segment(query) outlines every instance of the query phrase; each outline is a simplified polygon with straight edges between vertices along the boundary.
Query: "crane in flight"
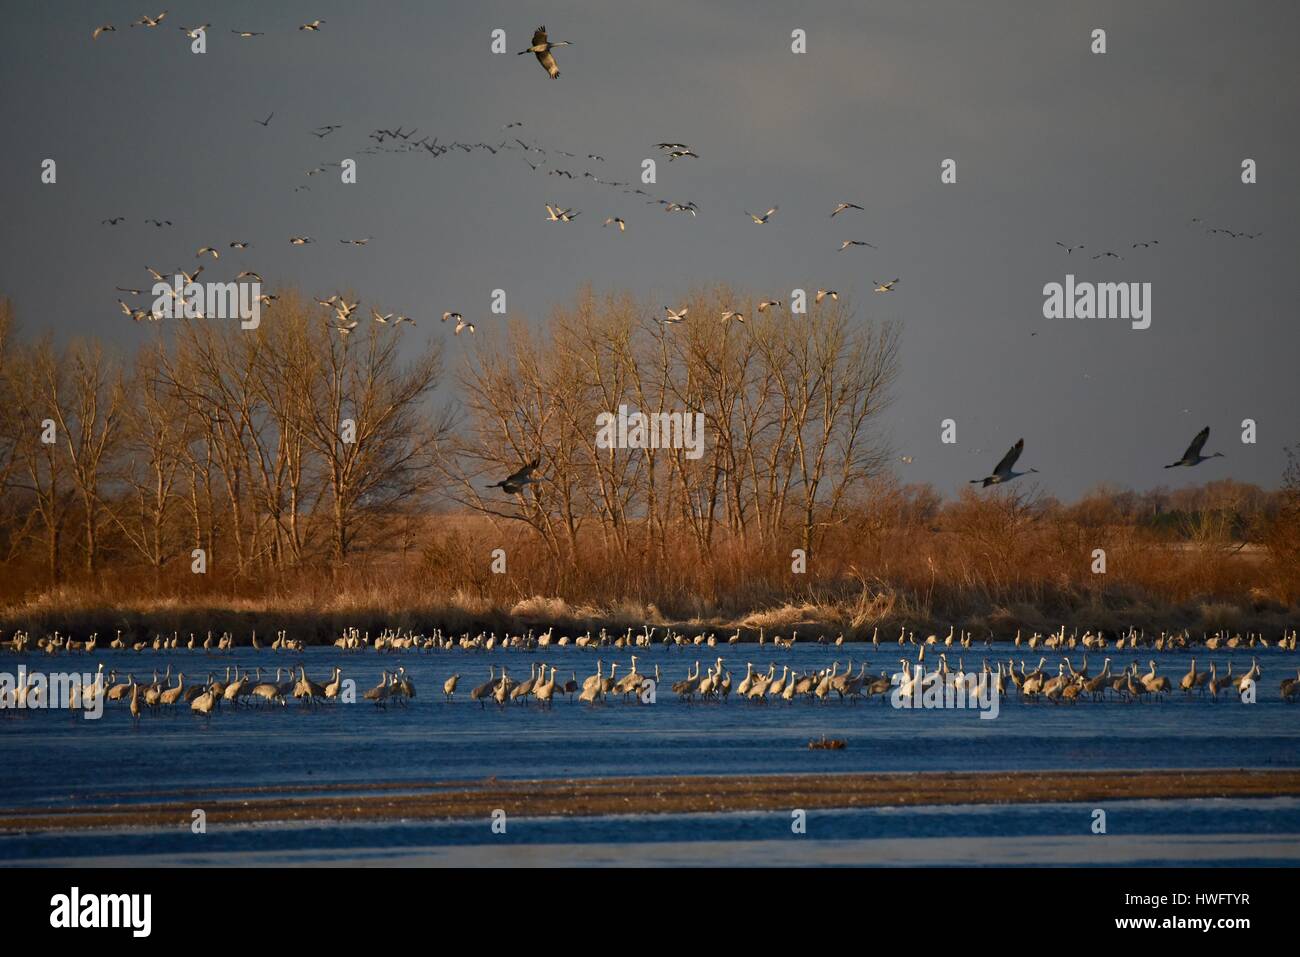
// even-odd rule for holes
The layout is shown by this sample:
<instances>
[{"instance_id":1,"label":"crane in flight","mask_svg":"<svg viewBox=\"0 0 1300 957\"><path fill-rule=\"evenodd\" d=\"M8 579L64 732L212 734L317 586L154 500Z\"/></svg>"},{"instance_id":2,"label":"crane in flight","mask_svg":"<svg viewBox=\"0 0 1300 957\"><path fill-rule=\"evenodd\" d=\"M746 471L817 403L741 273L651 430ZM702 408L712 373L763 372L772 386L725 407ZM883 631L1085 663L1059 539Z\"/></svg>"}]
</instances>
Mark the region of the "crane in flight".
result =
<instances>
[{"instance_id":1,"label":"crane in flight","mask_svg":"<svg viewBox=\"0 0 1300 957\"><path fill-rule=\"evenodd\" d=\"M971 480L971 484L979 484L986 488L991 485L1005 483L1023 475L1039 471L1033 468L1017 473L1013 468L1024 449L1024 441L1022 437L1006 454L990 475L981 479Z\"/></svg>"}]
</instances>

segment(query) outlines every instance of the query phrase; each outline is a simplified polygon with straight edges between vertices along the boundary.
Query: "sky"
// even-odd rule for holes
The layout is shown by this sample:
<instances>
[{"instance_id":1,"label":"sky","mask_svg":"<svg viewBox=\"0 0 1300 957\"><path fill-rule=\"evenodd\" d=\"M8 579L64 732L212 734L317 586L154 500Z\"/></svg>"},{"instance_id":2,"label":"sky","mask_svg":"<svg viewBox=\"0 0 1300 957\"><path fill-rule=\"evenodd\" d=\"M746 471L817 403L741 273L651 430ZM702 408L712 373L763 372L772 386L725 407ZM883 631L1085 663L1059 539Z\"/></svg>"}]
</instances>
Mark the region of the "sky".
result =
<instances>
[{"instance_id":1,"label":"sky","mask_svg":"<svg viewBox=\"0 0 1300 957\"><path fill-rule=\"evenodd\" d=\"M463 312L487 335L507 320L489 313L491 290L506 289L510 316L539 322L586 283L663 302L715 281L785 300L793 288L835 288L850 298L857 318L902 324L901 375L887 419L900 478L952 492L987 472L1020 436L1040 490L1068 501L1101 483L1141 489L1231 478L1277 487L1287 446L1300 442L1296 273L1300 198L1291 170L1300 151L1299 7L1291 3L725 2L269 2L161 0L169 15L157 29L127 26L147 10L135 2L8 2L0 45L0 295L10 296L26 334L94 335L125 351L157 332L121 316L114 286L147 287L146 267L191 269L203 244L224 251L205 278L227 279L243 268L321 296L352 288L371 304L417 316L410 347L450 331L436 320L446 308ZM1075 281L1151 283L1151 328L1136 330L1123 320L1043 318L1044 285ZM439 141L541 144L548 164L532 172L520 152L366 153L373 129L399 127ZM658 159L653 196L699 204L699 217L673 214L580 175L637 183L646 157ZM1194 469L1164 470L1206 424L1219 457ZM546 23L562 74L551 81L533 56L515 56ZM206 54L194 54L178 27L210 23ZM309 178L307 169L356 158L357 183L344 186L335 167ZM574 224L546 223L547 201L582 210ZM656 142L688 143L700 156L667 163ZM462 335L447 344L453 363L477 341ZM744 215L777 205L780 211L759 228ZM1257 183L1241 183L1242 159L1257 161ZM41 183L43 159L57 161L57 182ZM956 421L956 444L941 443L942 420ZM1242 444L1243 419L1257 422L1257 443ZM507 54L490 52L494 29L505 30ZM956 160L956 183L940 182L943 160ZM599 225L614 214L628 222L622 235ZM806 31L807 52L791 52L793 30ZM1106 53L1092 53L1094 29L1106 30ZM874 281L897 278L894 293L873 294ZM290 235L312 235L315 245L292 248ZM829 218L844 200L866 208ZM542 174L553 167L573 170L574 180ZM91 40L92 28L108 22L118 29ZM329 123L342 128L321 139L310 132ZM846 238L874 243L838 252ZM337 241L372 236L366 247Z\"/></svg>"}]
</instances>

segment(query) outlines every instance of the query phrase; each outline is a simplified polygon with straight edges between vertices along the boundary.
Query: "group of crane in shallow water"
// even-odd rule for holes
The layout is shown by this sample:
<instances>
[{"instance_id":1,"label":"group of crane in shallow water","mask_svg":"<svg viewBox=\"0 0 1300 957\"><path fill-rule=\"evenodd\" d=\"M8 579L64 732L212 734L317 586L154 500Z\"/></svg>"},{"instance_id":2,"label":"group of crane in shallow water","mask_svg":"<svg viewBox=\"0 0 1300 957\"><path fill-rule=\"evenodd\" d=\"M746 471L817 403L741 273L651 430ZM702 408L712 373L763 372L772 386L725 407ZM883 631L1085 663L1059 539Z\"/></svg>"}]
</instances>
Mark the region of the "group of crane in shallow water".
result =
<instances>
[{"instance_id":1,"label":"group of crane in shallow water","mask_svg":"<svg viewBox=\"0 0 1300 957\"><path fill-rule=\"evenodd\" d=\"M210 671L202 683L187 682L183 670L173 678L171 664L161 677L155 669L150 681L141 682L130 672L123 680L114 668L105 676L102 662L91 681L78 689L72 707L88 707L95 697L102 694L105 702L125 702L133 719L173 712L186 705L193 714L209 715L226 706L286 705L291 698L307 706L328 702L350 702L354 698L340 668L335 666L324 684L311 679L303 666L277 667L274 680L263 676L261 666L251 671L227 667L224 681ZM385 671L378 684L364 693L362 699L386 706L389 702L403 704L415 697L414 683L400 664L392 673ZM39 706L44 687L33 679L7 693L12 700L0 700L0 707L20 710Z\"/></svg>"},{"instance_id":2,"label":"group of crane in shallow water","mask_svg":"<svg viewBox=\"0 0 1300 957\"><path fill-rule=\"evenodd\" d=\"M722 702L735 698L751 702L858 701L877 695L883 700L940 686L989 687L1002 698L1012 693L1025 702L1162 701L1177 692L1217 700L1226 694L1244 697L1255 693L1263 674L1258 654L1296 651L1297 632L1291 629L1272 642L1262 634L1163 632L1150 635L1133 629L1117 636L1090 632L1014 635L1012 647L1064 653L1053 669L1044 655L1033 668L1012 658L967 670L964 651L973 647L974 635L953 627L943 639L936 633L922 639L902 628L896 642L912 656L899 658L897 670L872 672L867 661L812 669L770 662L766 668L747 662L743 677L733 676L722 656L702 669L699 660L666 689L684 703ZM210 715L223 707L286 705L291 698L305 706L357 702L356 685L335 665L325 681L312 680L303 663L276 667L274 680L259 666L252 670L227 665L224 680L209 670L203 683L188 682L182 668L173 676L172 664L145 683L115 668L105 677L102 662L93 681L82 690L83 700L102 694L106 702L126 702L133 718L174 712L186 706L195 714ZM625 671L599 657L595 672L580 681L574 669L564 681L553 664L533 662L526 679L515 679L506 665L490 664L487 681L468 690L468 697L482 707L536 704L549 708L557 697L593 706L615 701L651 703L665 692L660 664L645 672L635 653ZM415 653L442 650L538 650L571 644L579 648L652 648L657 629L646 626L641 633L554 635L554 629L499 638L494 634L449 636L436 628L430 635L385 630L373 639L356 629L347 629L333 644L345 652ZM1241 649L1252 652L1250 669L1234 673L1231 659L1222 672L1214 660L1203 671L1194 656L1187 672L1176 678L1159 674L1154 656L1143 669L1136 657L1129 665L1115 668L1109 656L1096 674L1089 673L1088 652L1193 651L1203 648L1208 653ZM71 654L96 652L97 634L81 642L55 632L34 642L20 630L0 647L19 653ZM146 642L125 642L120 633L107 647L132 650L184 648L216 655L235 648L233 634L182 641L178 633ZM400 663L359 697L381 708L407 704L417 694L411 677ZM668 629L660 643L669 649L717 645L720 636L709 631L690 636ZM302 651L302 645L281 631L265 646L253 635L249 647L257 651ZM1300 701L1300 672L1281 681L1280 696L1286 702ZM758 647L794 648L799 633L769 638L760 629ZM16 687L7 706L27 706L39 687ZM452 702L460 689L460 673L443 681L443 698ZM804 644L845 646L843 635ZM868 640L874 651L883 651L878 629ZM955 668L949 665L948 651L959 654ZM740 631L724 641L739 645ZM1070 651L1083 653L1077 668Z\"/></svg>"},{"instance_id":3,"label":"group of crane in shallow water","mask_svg":"<svg viewBox=\"0 0 1300 957\"><path fill-rule=\"evenodd\" d=\"M699 660L670 689L682 703L724 702L732 698L758 703L833 700L855 702L877 695L884 701L923 692L936 684L941 688L986 689L1002 698L1014 693L1024 702L1141 701L1165 699L1177 692L1218 700L1222 696L1248 698L1264 674L1256 656L1247 671L1234 674L1231 660L1222 674L1214 661L1202 671L1193 657L1188 671L1176 680L1158 673L1155 659L1149 659L1145 673L1136 661L1115 671L1108 656L1096 676L1090 674L1086 655L1077 669L1068 655L1051 671L1044 655L1033 669L1012 659L967 672L962 660L952 669L945 653L938 653L938 667L926 670L924 648L915 660L900 658L898 671L871 673L867 662L807 671L771 662L765 670L747 662L744 676L736 681L720 656L702 672ZM309 678L304 665L277 668L274 680L263 677L261 666L251 672L227 667L224 681L210 672L203 683L188 683L182 671L173 678L171 666L148 682L137 681L133 673L121 681L115 668L105 679L101 662L94 682L82 689L83 701L103 693L106 702L126 702L132 718L172 713L186 706L195 714L207 716L225 707L285 706L290 698L308 707L326 703L356 703L356 696L337 665L323 684ZM489 665L488 680L468 690L469 698L484 708L490 702L501 708L531 703L550 708L557 696L595 706L617 698L626 703L655 703L662 680L661 666L642 672L638 656L633 654L629 668L620 676L619 665L598 659L595 673L580 681L574 672L562 682L554 665L532 663L527 679L514 680L505 666ZM417 696L414 681L400 664L360 696L380 708L406 704ZM1285 702L1300 701L1300 671L1281 680L1280 695ZM444 681L443 696L450 703L461 688L459 672ZM27 695L40 690L21 687L7 707L30 707Z\"/></svg>"},{"instance_id":4,"label":"group of crane in shallow water","mask_svg":"<svg viewBox=\"0 0 1300 957\"><path fill-rule=\"evenodd\" d=\"M148 640L128 640L123 638L121 630L106 644L101 644L98 632L93 633L84 640L77 640L56 630L51 635L37 639L35 649L49 655L61 654L93 653L100 649L129 650L139 653L150 651L184 650L209 654L233 651L237 646L233 633L225 632L215 637L210 630L202 640L190 632L187 642L182 643L178 631L169 636L159 634ZM301 639L289 639L286 631L280 630L269 644L262 643L254 630L248 646L257 651L265 649L273 651L300 652L305 648ZM0 644L0 648L18 653L33 649L29 631L17 630L9 640Z\"/></svg>"},{"instance_id":5,"label":"group of crane in shallow water","mask_svg":"<svg viewBox=\"0 0 1300 957\"><path fill-rule=\"evenodd\" d=\"M1257 685L1264 672L1255 657L1248 671L1234 675L1231 660L1222 675L1213 661L1207 670L1198 672L1196 658L1175 686L1171 678L1158 674L1155 659L1148 660L1148 671L1142 672L1137 661L1115 672L1108 656L1100 672L1090 676L1086 654L1078 669L1067 656L1058 665L1055 675L1046 669L1047 659L1043 656L1032 670L1010 659L993 667L986 658L978 671L967 671L962 660L951 670L945 653L938 654L939 666L926 672L923 648L916 661L900 659L900 671L871 673L867 661L856 668L851 660L841 672L838 660L825 669L801 670L772 662L765 671L747 662L745 676L736 682L721 656L701 674L701 663L697 660L684 678L671 684L670 691L684 702L726 701L733 696L746 701L856 701L876 695L888 701L895 688L902 695L933 685L973 687L987 684L1000 698L1014 692L1026 701L1067 702L1113 698L1126 701L1157 700L1175 691L1218 699L1224 692L1244 696ZM632 654L630 668L619 677L617 661L605 672L603 658L597 661L596 672L580 682L573 671L567 681L559 683L554 666L533 664L526 680L511 679L507 668L489 664L488 680L469 691L469 698L485 707L490 700L501 708L513 703L526 705L531 697L544 706L552 705L556 693L593 705L615 699L646 704L656 700L663 676L657 663L652 672L641 672L638 656ZM1300 671L1295 676L1282 679L1280 691L1284 701L1300 700ZM457 692L461 675L457 672L444 682L444 696L450 701Z\"/></svg>"},{"instance_id":6,"label":"group of crane in shallow water","mask_svg":"<svg viewBox=\"0 0 1300 957\"><path fill-rule=\"evenodd\" d=\"M739 627L727 637L714 631L685 632L668 627L660 638L658 627L644 626L639 634L631 627L616 635L605 628L574 635L556 634L553 626L539 633L534 629L514 635L482 631L457 635L435 627L430 633L384 629L372 639L369 633L350 626L331 644L344 652L364 652L372 648L381 653L508 650L537 651L551 647L602 648L650 648L658 644L670 649L750 643ZM1156 652L1186 650L1202 646L1209 650L1276 647L1294 652L1297 648L1297 629L1285 630L1274 642L1260 632L1232 633L1222 630L1197 636L1187 630L1150 633L1134 628L1108 637L1102 630L1067 633L1065 626L1046 634L1036 631L1025 638L1019 629L1010 641L1016 648L1095 651L1148 649ZM239 643L231 631L201 639L191 632L184 643L178 631L146 640L124 639L121 631L104 646L95 632L82 641L56 631L33 642L29 633L20 629L0 645L0 649L21 653L35 650L49 655L91 653L103 648L138 652L177 650L219 655L245 646L255 651L303 652L304 642L278 630L270 644L260 641L255 630L247 644ZM904 625L897 636L897 645L916 648L940 645L970 650L977 642L974 632L950 626L947 636L941 639L936 631L921 639ZM838 648L857 643L870 643L875 651L888 642L875 627L870 637L821 634L812 641L804 640L801 647L813 644ZM768 636L760 626L754 639L759 647L769 644L789 650L800 640L797 627L787 636ZM995 648L994 636L988 631L981 640L985 649Z\"/></svg>"}]
</instances>

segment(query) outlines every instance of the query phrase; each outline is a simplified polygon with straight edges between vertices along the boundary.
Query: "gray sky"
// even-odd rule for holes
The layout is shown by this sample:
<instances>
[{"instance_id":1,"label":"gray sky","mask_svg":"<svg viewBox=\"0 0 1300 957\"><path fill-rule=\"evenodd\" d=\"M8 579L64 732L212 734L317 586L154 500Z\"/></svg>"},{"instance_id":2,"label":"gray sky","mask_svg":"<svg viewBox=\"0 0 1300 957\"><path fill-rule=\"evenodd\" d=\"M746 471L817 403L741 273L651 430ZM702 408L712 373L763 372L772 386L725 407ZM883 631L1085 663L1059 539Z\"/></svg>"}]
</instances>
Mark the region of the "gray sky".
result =
<instances>
[{"instance_id":1,"label":"gray sky","mask_svg":"<svg viewBox=\"0 0 1300 957\"><path fill-rule=\"evenodd\" d=\"M119 314L114 285L146 287L145 266L191 269L202 244L224 251L204 278L230 278L242 268L320 295L351 287L371 303L419 317L411 342L447 332L435 317L457 309L490 333L489 292L506 288L512 315L541 318L586 281L668 302L695 285L723 281L783 300L793 287L831 287L851 295L859 315L903 322L903 373L889 420L905 481L932 481L947 493L985 473L1020 435L1044 491L1067 499L1102 481L1138 488L1230 477L1277 486L1284 445L1299 441L1295 273L1300 195L1289 172L1300 150L1297 62L1300 7L1283 3L798 3L746 2L286 3L158 0L170 13L158 29L126 26L147 10L138 3L8 3L1 40L0 283L28 332L92 333L126 347L153 333ZM1152 282L1152 328L1136 332L1120 321L1042 319L1043 287L1070 272L1080 280ZM372 129L399 126L450 141L498 143L515 135L548 148L548 165L573 170L573 181L529 171L520 152L364 155ZM668 214L636 197L582 180L581 171L635 183L646 156L660 157L655 196L699 204L699 218ZM574 45L555 52L563 76L552 82L533 58L515 56L539 22ZM1220 458L1191 470L1163 471L1205 424ZM356 186L305 170L347 157L359 160ZM206 55L194 55L177 27L211 22ZM688 142L702 157L663 163L654 142ZM550 200L584 211L569 227L544 222ZM1192 221L1262 235L1252 241L1208 234ZM958 446L940 445L940 420L957 419ZM1240 421L1258 420L1258 446L1240 444ZM1259 162L1259 184L1240 184L1242 158ZM505 29L509 54L489 53L491 29ZM940 184L939 162L957 159L958 183ZM902 277L893 295L872 295L872 280ZM58 161L57 185L39 183L43 158ZM1089 52L1093 28L1107 30L1107 54ZM807 30L808 53L790 53L792 29ZM609 214L627 219L623 236L599 227ZM843 239L866 239L880 248L836 251ZM781 206L763 228L743 215ZM828 219L839 200L868 207ZM326 123L343 127L321 141L308 132ZM315 17L327 21L318 34L296 29ZM90 30L105 22L118 29L91 42ZM315 246L290 247L293 234L313 235ZM342 246L337 239L367 236L368 247ZM175 228L156 230L145 218L172 219ZM226 249L235 238L254 244L243 254ZM1054 241L1087 246L1069 257ZM1125 260L1087 258L1111 248ZM265 31L245 41L230 29ZM474 347L463 335L448 354Z\"/></svg>"}]
</instances>

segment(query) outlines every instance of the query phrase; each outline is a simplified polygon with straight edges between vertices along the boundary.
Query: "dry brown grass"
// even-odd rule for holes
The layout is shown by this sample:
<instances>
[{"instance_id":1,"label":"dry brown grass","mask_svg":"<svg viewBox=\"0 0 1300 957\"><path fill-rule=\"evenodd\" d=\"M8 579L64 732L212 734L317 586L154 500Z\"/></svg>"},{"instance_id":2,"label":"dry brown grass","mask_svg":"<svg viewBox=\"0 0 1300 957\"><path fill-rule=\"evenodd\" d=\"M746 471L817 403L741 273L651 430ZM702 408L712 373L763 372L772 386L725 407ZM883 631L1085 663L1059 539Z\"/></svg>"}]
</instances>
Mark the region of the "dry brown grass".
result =
<instances>
[{"instance_id":1,"label":"dry brown grass","mask_svg":"<svg viewBox=\"0 0 1300 957\"><path fill-rule=\"evenodd\" d=\"M698 560L687 542L669 542L667 556L633 553L620 563L593 536L583 540L572 563L558 568L541 545L524 534L472 515L421 519L414 536L418 546L371 548L337 576L325 568L239 580L193 575L181 567L157 582L146 571L127 568L50 590L39 588L39 570L4 580L0 627L83 634L232 631L268 635L281 628L306 641L330 641L348 626L376 632L385 627L461 631L555 626L575 631L663 625L772 634L842 632L851 640L901 627L936 630L952 624L998 635L1069 624L1096 629L1184 627L1272 630L1296 621L1295 593L1278 588L1268 553L1256 549L1180 541L1136 526L1089 528L1060 514L1040 515L1015 500L965 498L949 508L934 525L845 525L828 533L825 546L811 557L806 575L791 574L788 547L773 554L757 553L742 541L721 539L707 562ZM1107 574L1091 573L1092 547L1107 548ZM490 572L491 552L506 549L508 575Z\"/></svg>"}]
</instances>

